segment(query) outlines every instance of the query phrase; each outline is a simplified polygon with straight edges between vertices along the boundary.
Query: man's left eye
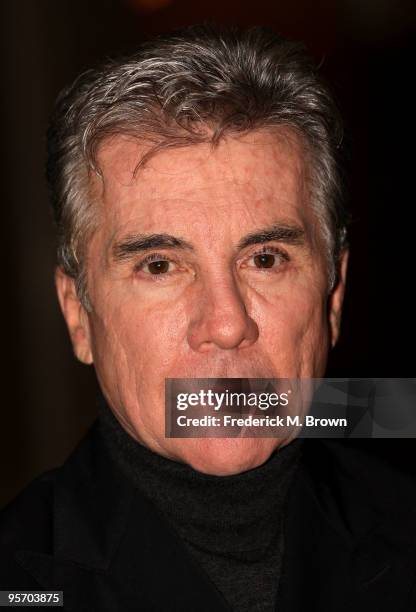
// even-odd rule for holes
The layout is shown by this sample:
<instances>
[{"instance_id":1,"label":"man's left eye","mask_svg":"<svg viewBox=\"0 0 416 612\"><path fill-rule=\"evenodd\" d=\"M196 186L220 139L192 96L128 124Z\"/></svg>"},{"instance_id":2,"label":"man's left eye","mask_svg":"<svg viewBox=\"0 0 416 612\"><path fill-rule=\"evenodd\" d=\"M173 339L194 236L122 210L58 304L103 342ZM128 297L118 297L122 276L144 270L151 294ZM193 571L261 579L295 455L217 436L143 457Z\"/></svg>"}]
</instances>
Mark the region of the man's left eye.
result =
<instances>
[{"instance_id":1,"label":"man's left eye","mask_svg":"<svg viewBox=\"0 0 416 612\"><path fill-rule=\"evenodd\" d=\"M255 254L247 260L253 263L255 268L261 269L271 269L277 267L289 259L284 253L277 251L265 251L260 253Z\"/></svg>"},{"instance_id":2,"label":"man's left eye","mask_svg":"<svg viewBox=\"0 0 416 612\"><path fill-rule=\"evenodd\" d=\"M271 268L275 264L276 258L274 254L266 253L262 254L256 255L253 258L256 267L261 268Z\"/></svg>"}]
</instances>

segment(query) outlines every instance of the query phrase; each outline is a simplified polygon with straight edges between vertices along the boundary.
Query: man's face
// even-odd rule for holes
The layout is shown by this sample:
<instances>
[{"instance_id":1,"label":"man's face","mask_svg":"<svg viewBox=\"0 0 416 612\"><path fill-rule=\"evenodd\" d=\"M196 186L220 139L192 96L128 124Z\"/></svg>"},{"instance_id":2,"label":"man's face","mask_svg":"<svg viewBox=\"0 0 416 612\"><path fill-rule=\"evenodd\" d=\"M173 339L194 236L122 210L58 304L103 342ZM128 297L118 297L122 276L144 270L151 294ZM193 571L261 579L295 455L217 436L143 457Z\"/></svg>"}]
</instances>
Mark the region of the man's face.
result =
<instances>
[{"instance_id":1,"label":"man's face","mask_svg":"<svg viewBox=\"0 0 416 612\"><path fill-rule=\"evenodd\" d=\"M225 139L215 148L205 144L161 151L133 176L136 165L146 149L135 141L121 136L107 141L98 153L103 179L100 185L99 226L88 248L88 289L93 311L87 315L74 297L72 281L57 271L57 287L77 356L86 363L93 362L105 397L127 432L157 453L186 463L203 472L221 475L236 473L261 465L279 445L288 440L267 438L220 439L169 439L164 436L164 384L166 378L213 378L232 377L265 378L323 377L329 346L337 338L344 282L340 282L328 301L327 264L320 229L310 204L308 167L301 142L293 133L281 131L277 134L258 133Z\"/></svg>"}]
</instances>

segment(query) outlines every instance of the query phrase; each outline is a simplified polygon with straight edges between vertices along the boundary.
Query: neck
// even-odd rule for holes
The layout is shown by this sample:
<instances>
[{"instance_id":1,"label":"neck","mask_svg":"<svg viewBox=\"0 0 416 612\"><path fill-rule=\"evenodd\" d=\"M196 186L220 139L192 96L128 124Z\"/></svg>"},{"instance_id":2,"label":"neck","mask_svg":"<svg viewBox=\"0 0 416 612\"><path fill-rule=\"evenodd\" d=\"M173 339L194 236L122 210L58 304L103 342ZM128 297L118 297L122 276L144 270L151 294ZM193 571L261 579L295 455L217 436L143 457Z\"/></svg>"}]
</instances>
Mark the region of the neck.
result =
<instances>
[{"instance_id":1,"label":"neck","mask_svg":"<svg viewBox=\"0 0 416 612\"><path fill-rule=\"evenodd\" d=\"M103 435L114 459L128 478L171 522L187 542L192 542L218 553L238 551L260 551L267 547L279 528L283 505L292 477L301 455L301 440L296 440L272 455L268 461L258 468L233 476L213 476L200 473L189 466L166 458L151 451L137 442L125 431L109 408L103 404L100 408L100 422Z\"/></svg>"}]
</instances>

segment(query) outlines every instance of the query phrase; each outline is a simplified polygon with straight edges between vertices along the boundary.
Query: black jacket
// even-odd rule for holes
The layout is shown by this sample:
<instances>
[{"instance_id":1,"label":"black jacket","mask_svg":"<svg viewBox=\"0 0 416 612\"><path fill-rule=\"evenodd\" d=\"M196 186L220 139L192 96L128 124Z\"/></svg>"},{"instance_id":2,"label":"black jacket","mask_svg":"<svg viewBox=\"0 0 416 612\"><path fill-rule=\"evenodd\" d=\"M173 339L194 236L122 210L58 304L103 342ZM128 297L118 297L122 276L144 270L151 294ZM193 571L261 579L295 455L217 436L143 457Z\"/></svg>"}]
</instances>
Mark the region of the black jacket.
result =
<instances>
[{"instance_id":1,"label":"black jacket","mask_svg":"<svg viewBox=\"0 0 416 612\"><path fill-rule=\"evenodd\" d=\"M225 612L230 608L172 530L154 509L124 477L110 458L95 424L78 447L62 467L49 472L32 482L0 515L0 590L62 590L64 594L64 610L109 612L141 610L193 612ZM280 612L393 612L416 611L416 495L413 480L379 460L342 442L306 439L302 462L290 489L285 526L285 550L276 609Z\"/></svg>"}]
</instances>

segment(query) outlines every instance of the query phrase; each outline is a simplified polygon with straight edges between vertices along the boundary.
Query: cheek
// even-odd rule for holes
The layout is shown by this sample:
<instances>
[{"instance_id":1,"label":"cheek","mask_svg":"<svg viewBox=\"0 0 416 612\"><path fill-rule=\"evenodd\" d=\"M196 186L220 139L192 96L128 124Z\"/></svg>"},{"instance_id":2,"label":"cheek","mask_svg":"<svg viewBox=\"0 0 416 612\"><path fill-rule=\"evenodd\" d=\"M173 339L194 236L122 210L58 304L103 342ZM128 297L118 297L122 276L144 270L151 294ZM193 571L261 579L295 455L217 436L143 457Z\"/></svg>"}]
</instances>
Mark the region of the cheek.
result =
<instances>
[{"instance_id":1,"label":"cheek","mask_svg":"<svg viewBox=\"0 0 416 612\"><path fill-rule=\"evenodd\" d=\"M168 371L178 354L178 347L186 333L186 313L183 304L179 301L174 304L164 305L153 304L152 307L143 307L139 299L122 301L118 306L114 305L94 318L93 333L94 358L96 366L114 371L113 377L117 372L124 379L129 375L149 377L157 375L159 378L164 371Z\"/></svg>"},{"instance_id":2,"label":"cheek","mask_svg":"<svg viewBox=\"0 0 416 612\"><path fill-rule=\"evenodd\" d=\"M328 331L326 313L326 301L320 292L307 293L294 291L275 298L273 302L262 299L252 304L253 317L258 324L260 331L260 341L267 352L272 362L276 364L276 369L282 377L288 376L313 375L320 369L321 358L325 358L328 344Z\"/></svg>"}]
</instances>

